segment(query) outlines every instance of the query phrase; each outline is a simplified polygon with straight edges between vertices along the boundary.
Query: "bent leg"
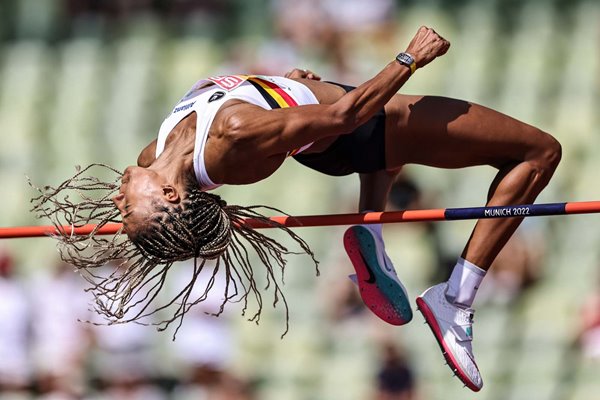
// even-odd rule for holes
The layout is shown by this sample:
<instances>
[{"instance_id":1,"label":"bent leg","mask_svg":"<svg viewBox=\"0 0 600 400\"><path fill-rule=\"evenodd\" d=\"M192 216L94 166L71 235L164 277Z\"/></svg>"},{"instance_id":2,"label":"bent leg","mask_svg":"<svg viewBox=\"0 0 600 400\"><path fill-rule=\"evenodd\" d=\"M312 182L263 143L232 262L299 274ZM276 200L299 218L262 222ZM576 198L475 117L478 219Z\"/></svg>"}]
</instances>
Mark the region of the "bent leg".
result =
<instances>
[{"instance_id":1,"label":"bent leg","mask_svg":"<svg viewBox=\"0 0 600 400\"><path fill-rule=\"evenodd\" d=\"M386 157L389 169L412 163L444 168L460 168L479 165L495 166L499 171L489 190L487 206L496 206L532 203L549 181L560 160L561 154L560 144L551 136L534 127L488 108L462 101L438 97L396 96L386 107L386 113L392 116L386 126ZM521 222L522 218L486 219L478 221L463 252L462 257L483 269L487 270L497 255Z\"/></svg>"},{"instance_id":2,"label":"bent leg","mask_svg":"<svg viewBox=\"0 0 600 400\"><path fill-rule=\"evenodd\" d=\"M386 137L386 158L392 166L414 163L445 168L459 168L480 165L492 165L499 171L489 188L487 206L532 203L549 181L560 160L560 144L549 135L533 127L490 109L463 101L434 97L412 97L398 96L389 106L388 113L396 111L396 126L387 126ZM484 384L475 360L472 346L473 316L472 304L479 286L494 259L521 222L521 218L504 219L483 219L478 221L464 250L453 271L449 280L431 287L417 298L418 306L441 348L449 366L460 380L472 390L479 391Z\"/></svg>"},{"instance_id":3,"label":"bent leg","mask_svg":"<svg viewBox=\"0 0 600 400\"><path fill-rule=\"evenodd\" d=\"M363 212L368 210L373 211L384 211L390 190L394 181L401 169L397 169L395 170L385 171L380 171L372 173L363 173L359 174L360 180L359 212Z\"/></svg>"},{"instance_id":4,"label":"bent leg","mask_svg":"<svg viewBox=\"0 0 600 400\"><path fill-rule=\"evenodd\" d=\"M393 265L386 253L382 232L382 224L353 225L347 229L344 235L344 247L357 274L350 276L358 286L360 296L367 307L376 315L383 320L393 325L402 325L408 323L412 318L412 311L409 299L405 288L398 277ZM366 174L360 174L361 186L359 208L360 212L369 211L384 211L388 195L394 180L399 170L394 171L382 171Z\"/></svg>"}]
</instances>

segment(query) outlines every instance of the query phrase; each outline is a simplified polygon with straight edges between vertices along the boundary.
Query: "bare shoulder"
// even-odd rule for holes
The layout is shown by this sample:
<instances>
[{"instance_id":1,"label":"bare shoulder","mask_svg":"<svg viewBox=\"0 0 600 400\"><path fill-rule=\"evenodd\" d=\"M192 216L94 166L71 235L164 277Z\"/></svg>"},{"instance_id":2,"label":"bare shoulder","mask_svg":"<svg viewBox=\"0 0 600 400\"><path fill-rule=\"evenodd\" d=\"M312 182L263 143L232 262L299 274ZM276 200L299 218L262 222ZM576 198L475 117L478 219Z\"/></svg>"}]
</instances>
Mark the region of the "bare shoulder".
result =
<instances>
[{"instance_id":1,"label":"bare shoulder","mask_svg":"<svg viewBox=\"0 0 600 400\"><path fill-rule=\"evenodd\" d=\"M137 165L145 168L151 165L155 161L156 157L155 158L157 143L157 138L148 145L142 150L137 159Z\"/></svg>"},{"instance_id":2,"label":"bare shoulder","mask_svg":"<svg viewBox=\"0 0 600 400\"><path fill-rule=\"evenodd\" d=\"M237 100L230 100L221 107L211 125L205 148L204 157L205 166L209 175L215 182L230 184L247 184L257 182L269 176L281 165L285 158L285 153L273 155L264 140L270 136L270 132L279 132L283 118L270 110L266 110L256 105Z\"/></svg>"},{"instance_id":3,"label":"bare shoulder","mask_svg":"<svg viewBox=\"0 0 600 400\"><path fill-rule=\"evenodd\" d=\"M236 164L252 164L267 155L260 146L261 140L271 131L277 131L283 117L275 114L271 111L250 103L239 100L229 100L221 107L211 125L209 132L209 138L207 143L206 152L215 153L221 161L234 160Z\"/></svg>"}]
</instances>

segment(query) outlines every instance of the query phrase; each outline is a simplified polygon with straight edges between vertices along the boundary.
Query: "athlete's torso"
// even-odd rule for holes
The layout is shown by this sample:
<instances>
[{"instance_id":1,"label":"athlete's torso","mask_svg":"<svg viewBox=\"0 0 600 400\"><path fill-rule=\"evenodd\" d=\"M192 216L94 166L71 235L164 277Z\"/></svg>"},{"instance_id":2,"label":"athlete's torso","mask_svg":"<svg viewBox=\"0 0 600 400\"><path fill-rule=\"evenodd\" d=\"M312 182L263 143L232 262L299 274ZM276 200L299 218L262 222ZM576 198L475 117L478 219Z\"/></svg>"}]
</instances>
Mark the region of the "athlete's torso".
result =
<instances>
[{"instance_id":1,"label":"athlete's torso","mask_svg":"<svg viewBox=\"0 0 600 400\"><path fill-rule=\"evenodd\" d=\"M268 109L291 107L302 105L320 103L317 98L307 86L294 80L281 77L236 75L215 77L198 81L177 104L169 116L163 121L158 134L155 157L157 157L163 152L167 138L173 129L192 112L196 112L196 135L193 158L194 164L194 171L200 187L204 190L209 190L219 186L210 177L207 172L204 160L205 147L211 126L222 105L229 100L244 101ZM300 148L290 151L289 155L297 154L309 148L312 142Z\"/></svg>"}]
</instances>

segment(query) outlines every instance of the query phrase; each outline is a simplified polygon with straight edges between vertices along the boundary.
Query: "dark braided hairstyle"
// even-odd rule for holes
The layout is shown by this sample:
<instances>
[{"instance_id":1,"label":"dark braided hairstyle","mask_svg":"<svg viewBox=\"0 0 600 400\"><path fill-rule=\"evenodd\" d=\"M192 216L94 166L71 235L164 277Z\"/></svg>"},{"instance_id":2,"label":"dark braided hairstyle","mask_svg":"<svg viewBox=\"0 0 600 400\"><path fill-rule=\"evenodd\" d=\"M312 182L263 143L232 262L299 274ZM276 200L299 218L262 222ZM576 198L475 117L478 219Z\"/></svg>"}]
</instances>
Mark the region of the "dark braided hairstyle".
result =
<instances>
[{"instance_id":1,"label":"dark braided hairstyle","mask_svg":"<svg viewBox=\"0 0 600 400\"><path fill-rule=\"evenodd\" d=\"M215 282L218 273L225 273L225 286L222 303L215 317L222 313L227 302L243 302L242 315L246 314L250 296L256 301L257 310L248 320L259 322L263 306L263 295L255 276L256 270L252 268L251 257L252 251L266 269L266 290L273 286L273 307L281 300L285 306L286 326L283 336L289 329L289 309L275 270L280 269L282 283L287 254L295 254L277 241L261 233L244 223L245 218L251 218L280 229L286 233L300 246L302 254L309 254L318 269L315 256L305 241L288 228L271 220L259 212L260 208L280 213L277 209L265 206L240 207L228 205L217 195L201 191L195 181L191 178L180 203L171 207L155 202L155 210L140 230L128 237L122 229L113 236L105 237L98 235L98 229L110 222L121 222L121 215L111 200L119 188L120 172L103 164L93 164L83 169L78 168L75 175L58 186L39 188L32 185L40 194L32 200L33 210L39 218L49 218L57 229L58 248L62 259L73 265L91 285L87 290L94 294L94 310L104 317L108 324L131 322L143 323L144 318L166 309L176 307L170 317L153 325L164 331L173 321L179 321L174 336L190 308L206 299ZM193 270L187 284L177 295L160 305L154 304L165 284L172 263L193 258ZM200 296L194 295L192 290L203 268L210 268L211 274ZM87 224L97 224L90 234L78 236L62 226L78 227ZM113 180L104 181L88 173L98 167L117 175ZM118 266L107 277L98 271L108 263Z\"/></svg>"}]
</instances>

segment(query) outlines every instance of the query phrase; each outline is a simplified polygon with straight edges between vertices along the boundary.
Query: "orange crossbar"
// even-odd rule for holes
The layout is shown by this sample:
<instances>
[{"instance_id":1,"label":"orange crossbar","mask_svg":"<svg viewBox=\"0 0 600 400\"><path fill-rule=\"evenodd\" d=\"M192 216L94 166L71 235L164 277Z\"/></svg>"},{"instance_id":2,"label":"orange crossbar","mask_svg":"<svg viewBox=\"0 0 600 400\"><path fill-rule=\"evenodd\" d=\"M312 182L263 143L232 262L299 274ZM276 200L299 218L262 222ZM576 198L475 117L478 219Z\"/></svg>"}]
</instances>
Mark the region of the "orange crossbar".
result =
<instances>
[{"instance_id":1,"label":"orange crossbar","mask_svg":"<svg viewBox=\"0 0 600 400\"><path fill-rule=\"evenodd\" d=\"M359 214L345 214L301 216L296 217L286 216L271 217L270 220L289 227L306 227L361 224L366 223L382 223L428 221L437 221L444 220L444 209L434 209L430 210L412 210L389 212L374 212ZM22 226L16 227L0 228L0 239L36 237L48 236L58 233L54 226ZM95 225L85 225L80 227L62 226L62 231L67 234L80 235L87 235L94 229ZM102 227L97 233L102 235L115 234L122 228L122 224L110 223ZM248 219L244 222L254 228L271 228L275 226L253 219Z\"/></svg>"},{"instance_id":2,"label":"orange crossbar","mask_svg":"<svg viewBox=\"0 0 600 400\"><path fill-rule=\"evenodd\" d=\"M600 207L600 201L588 201L586 202L576 202L566 203L565 210L566 214L574 214L591 213L598 212L598 208Z\"/></svg>"},{"instance_id":3,"label":"orange crossbar","mask_svg":"<svg viewBox=\"0 0 600 400\"><path fill-rule=\"evenodd\" d=\"M558 203L480 207L436 209L393 211L389 212L371 212L367 213L302 216L279 216L271 217L270 220L289 227L306 227L365 224L374 223L392 223L426 221L459 220L463 219L530 217L539 216L591 213L600 213L600 201ZM48 236L58 233L54 226L26 226L18 227L0 228L0 239L13 238L38 237ZM87 235L94 229L95 225L87 225L75 228L68 226L61 227L61 232L74 235ZM112 223L103 226L96 234L115 234L122 228L122 224ZM244 223L254 228L271 228L276 226L254 219L246 219Z\"/></svg>"},{"instance_id":4,"label":"orange crossbar","mask_svg":"<svg viewBox=\"0 0 600 400\"><path fill-rule=\"evenodd\" d=\"M39 237L47 236L59 233L54 226L22 226L20 227L16 227L0 228L0 239L7 238L16 238ZM62 231L68 234L79 235L86 235L92 232L96 225L89 225L73 228L70 226L62 226ZM114 234L120 230L123 224L115 223L110 223L102 227L98 232L100 234Z\"/></svg>"}]
</instances>

